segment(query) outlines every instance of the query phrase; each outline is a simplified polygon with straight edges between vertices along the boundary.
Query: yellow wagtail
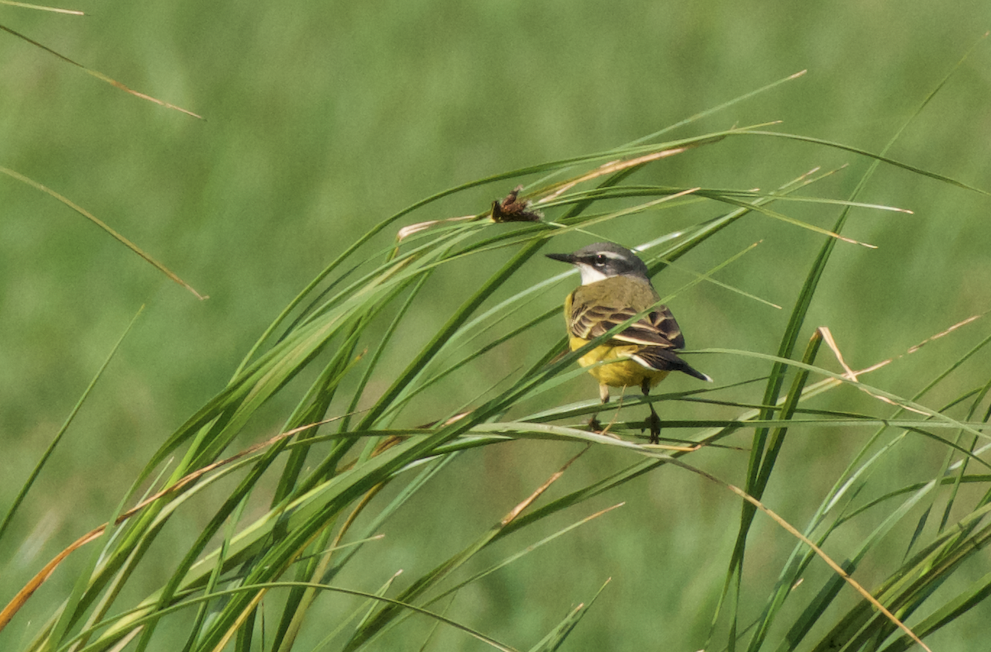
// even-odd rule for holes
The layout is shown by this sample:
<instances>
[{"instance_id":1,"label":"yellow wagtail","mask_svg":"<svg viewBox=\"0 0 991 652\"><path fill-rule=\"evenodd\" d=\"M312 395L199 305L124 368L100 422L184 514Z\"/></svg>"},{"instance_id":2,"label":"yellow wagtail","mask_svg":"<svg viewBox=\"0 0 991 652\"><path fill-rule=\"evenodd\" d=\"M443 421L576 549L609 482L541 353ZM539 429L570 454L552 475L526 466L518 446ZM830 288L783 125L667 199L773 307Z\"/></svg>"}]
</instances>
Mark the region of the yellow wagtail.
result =
<instances>
[{"instance_id":1,"label":"yellow wagtail","mask_svg":"<svg viewBox=\"0 0 991 652\"><path fill-rule=\"evenodd\" d=\"M711 378L695 369L677 355L676 351L685 347L684 337L671 312L663 305L656 305L660 298L654 289L648 276L648 268L634 252L612 243L595 243L570 254L546 254L550 258L575 265L581 272L582 284L567 297L564 308L571 351L576 350L642 311L650 309L648 313L581 357L578 362L600 383L600 395L603 405L609 402L609 387L639 386L645 396L674 369L708 382ZM651 415L648 421L651 433L650 443L659 443L660 420L651 403ZM588 423L593 431L602 430L594 415Z\"/></svg>"}]
</instances>

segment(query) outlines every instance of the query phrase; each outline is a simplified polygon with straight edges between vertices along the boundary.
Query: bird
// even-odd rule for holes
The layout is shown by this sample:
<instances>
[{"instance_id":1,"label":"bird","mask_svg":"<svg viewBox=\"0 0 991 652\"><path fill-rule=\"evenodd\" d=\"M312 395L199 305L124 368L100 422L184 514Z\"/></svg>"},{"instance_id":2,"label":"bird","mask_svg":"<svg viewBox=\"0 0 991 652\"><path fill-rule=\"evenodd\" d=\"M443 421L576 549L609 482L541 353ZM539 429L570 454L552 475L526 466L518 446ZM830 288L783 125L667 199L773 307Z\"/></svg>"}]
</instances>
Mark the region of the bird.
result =
<instances>
[{"instance_id":1,"label":"bird","mask_svg":"<svg viewBox=\"0 0 991 652\"><path fill-rule=\"evenodd\" d=\"M679 371L701 380L711 382L712 378L689 365L677 352L685 347L685 339L671 311L664 305L657 305L660 299L651 282L647 266L633 251L613 243L601 242L589 245L569 254L545 254L551 259L572 264L580 270L582 284L566 297L564 308L570 350L574 351L649 308L647 313L580 357L578 361L599 383L601 401L604 406L610 399L610 387L639 386L644 396L672 371ZM650 444L659 443L661 424L653 405L649 404L651 414L646 424L650 429ZM589 421L590 430L602 431L595 414Z\"/></svg>"}]
</instances>

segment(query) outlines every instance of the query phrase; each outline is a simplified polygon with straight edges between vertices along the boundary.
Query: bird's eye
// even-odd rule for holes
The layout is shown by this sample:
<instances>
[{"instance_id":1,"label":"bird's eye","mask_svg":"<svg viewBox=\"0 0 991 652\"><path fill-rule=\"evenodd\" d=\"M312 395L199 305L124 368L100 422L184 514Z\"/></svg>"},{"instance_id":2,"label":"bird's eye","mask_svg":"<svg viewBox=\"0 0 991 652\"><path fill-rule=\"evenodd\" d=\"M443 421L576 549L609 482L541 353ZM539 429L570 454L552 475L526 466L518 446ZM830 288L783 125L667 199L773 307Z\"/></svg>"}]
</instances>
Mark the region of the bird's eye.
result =
<instances>
[{"instance_id":1,"label":"bird's eye","mask_svg":"<svg viewBox=\"0 0 991 652\"><path fill-rule=\"evenodd\" d=\"M595 257L594 262L595 266L605 266L607 259L606 255L600 254Z\"/></svg>"}]
</instances>

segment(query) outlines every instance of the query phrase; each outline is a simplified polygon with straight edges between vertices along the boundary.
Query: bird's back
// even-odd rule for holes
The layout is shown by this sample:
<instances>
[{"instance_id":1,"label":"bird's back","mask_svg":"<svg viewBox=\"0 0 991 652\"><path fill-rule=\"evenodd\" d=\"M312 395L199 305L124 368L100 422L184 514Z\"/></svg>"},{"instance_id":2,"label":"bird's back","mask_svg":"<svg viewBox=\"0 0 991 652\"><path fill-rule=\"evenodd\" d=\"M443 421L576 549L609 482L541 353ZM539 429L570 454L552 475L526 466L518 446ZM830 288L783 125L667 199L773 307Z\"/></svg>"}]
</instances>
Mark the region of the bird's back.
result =
<instances>
[{"instance_id":1,"label":"bird's back","mask_svg":"<svg viewBox=\"0 0 991 652\"><path fill-rule=\"evenodd\" d=\"M676 321L666 306L653 306L660 298L650 283L619 277L614 277L576 288L566 304L566 318L571 336L586 340L599 336L638 313L652 307L651 311L620 334L620 338L631 343L635 342L645 346L680 349L685 346L684 338Z\"/></svg>"}]
</instances>

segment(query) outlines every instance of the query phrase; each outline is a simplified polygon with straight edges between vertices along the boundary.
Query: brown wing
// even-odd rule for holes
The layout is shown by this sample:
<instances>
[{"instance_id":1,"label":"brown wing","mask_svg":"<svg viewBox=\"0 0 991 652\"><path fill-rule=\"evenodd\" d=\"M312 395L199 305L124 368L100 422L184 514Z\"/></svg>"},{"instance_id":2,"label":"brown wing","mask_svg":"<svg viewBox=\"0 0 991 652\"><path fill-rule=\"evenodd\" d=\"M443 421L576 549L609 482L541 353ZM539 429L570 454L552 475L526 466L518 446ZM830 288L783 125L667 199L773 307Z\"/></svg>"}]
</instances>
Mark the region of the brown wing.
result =
<instances>
[{"instance_id":1,"label":"brown wing","mask_svg":"<svg viewBox=\"0 0 991 652\"><path fill-rule=\"evenodd\" d=\"M638 351L630 356L632 360L650 369L680 371L702 380L711 381L709 377L693 368L676 354L676 350L685 347L685 340L675 319L666 306L661 306L613 336L612 341L641 345ZM634 316L638 311L628 308L580 305L574 307L569 324L571 335L587 340L600 336Z\"/></svg>"},{"instance_id":2,"label":"brown wing","mask_svg":"<svg viewBox=\"0 0 991 652\"><path fill-rule=\"evenodd\" d=\"M666 306L661 306L613 336L614 340L647 346L655 346L667 349L679 349L685 346L684 338L676 321ZM570 326L572 335L586 339L598 337L634 316L638 312L630 308L617 308L605 306L596 306L580 305L573 311Z\"/></svg>"}]
</instances>

